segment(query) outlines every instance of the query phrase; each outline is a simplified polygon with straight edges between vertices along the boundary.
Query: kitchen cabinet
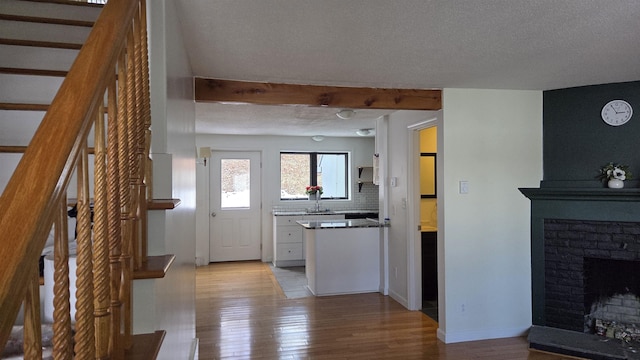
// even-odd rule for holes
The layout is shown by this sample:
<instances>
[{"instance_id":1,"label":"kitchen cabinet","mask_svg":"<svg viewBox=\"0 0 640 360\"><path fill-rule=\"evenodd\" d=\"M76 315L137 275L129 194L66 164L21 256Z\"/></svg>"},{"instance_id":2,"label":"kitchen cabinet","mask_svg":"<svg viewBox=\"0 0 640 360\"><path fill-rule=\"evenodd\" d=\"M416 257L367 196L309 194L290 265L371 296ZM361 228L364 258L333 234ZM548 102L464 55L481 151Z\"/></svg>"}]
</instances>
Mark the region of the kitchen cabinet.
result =
<instances>
[{"instance_id":1,"label":"kitchen cabinet","mask_svg":"<svg viewBox=\"0 0 640 360\"><path fill-rule=\"evenodd\" d=\"M273 215L273 235L274 251L273 264L277 267L305 266L305 247L303 235L303 228L295 221L302 220L315 220L324 219L328 220L345 218L345 214L338 214L331 213L327 214L312 214L304 215L300 214L292 215Z\"/></svg>"},{"instance_id":2,"label":"kitchen cabinet","mask_svg":"<svg viewBox=\"0 0 640 360\"><path fill-rule=\"evenodd\" d=\"M376 292L380 291L381 271L381 249L380 237L381 225L376 221L363 219L327 222L323 221L313 222L301 222L306 240L306 266L305 271L309 289L315 296Z\"/></svg>"}]
</instances>

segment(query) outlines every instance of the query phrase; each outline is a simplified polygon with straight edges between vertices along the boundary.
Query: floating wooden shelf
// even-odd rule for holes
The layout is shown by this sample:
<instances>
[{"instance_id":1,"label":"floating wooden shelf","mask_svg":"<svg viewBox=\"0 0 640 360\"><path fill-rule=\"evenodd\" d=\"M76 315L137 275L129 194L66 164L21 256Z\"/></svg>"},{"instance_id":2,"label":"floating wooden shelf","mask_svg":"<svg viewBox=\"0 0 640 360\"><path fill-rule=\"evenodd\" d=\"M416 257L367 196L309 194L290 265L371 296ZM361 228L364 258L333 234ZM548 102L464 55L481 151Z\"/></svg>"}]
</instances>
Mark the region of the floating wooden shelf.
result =
<instances>
[{"instance_id":1,"label":"floating wooden shelf","mask_svg":"<svg viewBox=\"0 0 640 360\"><path fill-rule=\"evenodd\" d=\"M176 208L181 203L181 199L154 199L150 201L149 200L147 207L148 210L170 210Z\"/></svg>"},{"instance_id":2,"label":"floating wooden shelf","mask_svg":"<svg viewBox=\"0 0 640 360\"><path fill-rule=\"evenodd\" d=\"M175 259L175 255L169 254L168 255L152 256L147 256L147 262L143 264L141 268L134 271L133 278L136 279L155 279L164 278L169 268L172 264Z\"/></svg>"},{"instance_id":3,"label":"floating wooden shelf","mask_svg":"<svg viewBox=\"0 0 640 360\"><path fill-rule=\"evenodd\" d=\"M373 184L373 173L372 175L373 167L371 166L359 166L358 169L358 192L362 192L361 191L363 184ZM370 179L368 175L367 178L363 178L363 171L366 170L371 170Z\"/></svg>"},{"instance_id":4,"label":"floating wooden shelf","mask_svg":"<svg viewBox=\"0 0 640 360\"><path fill-rule=\"evenodd\" d=\"M133 336L133 344L130 350L126 351L124 359L129 360L153 360L157 358L163 341L167 331L159 330L153 333L141 334L137 334Z\"/></svg>"},{"instance_id":5,"label":"floating wooden shelf","mask_svg":"<svg viewBox=\"0 0 640 360\"><path fill-rule=\"evenodd\" d=\"M147 210L170 210L176 208L181 203L181 199L153 199L147 203ZM70 198L66 201L68 206L73 206L77 203L77 199L74 198ZM92 204L94 199L91 199Z\"/></svg>"}]
</instances>

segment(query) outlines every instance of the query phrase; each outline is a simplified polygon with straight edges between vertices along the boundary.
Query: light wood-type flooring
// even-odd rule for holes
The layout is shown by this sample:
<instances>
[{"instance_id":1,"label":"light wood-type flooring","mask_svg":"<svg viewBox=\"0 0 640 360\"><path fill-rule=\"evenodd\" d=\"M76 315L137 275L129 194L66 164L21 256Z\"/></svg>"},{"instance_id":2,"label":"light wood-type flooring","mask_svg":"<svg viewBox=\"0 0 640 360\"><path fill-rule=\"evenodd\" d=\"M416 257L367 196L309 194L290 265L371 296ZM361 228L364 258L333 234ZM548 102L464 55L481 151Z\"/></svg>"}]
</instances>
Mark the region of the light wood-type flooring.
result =
<instances>
[{"instance_id":1,"label":"light wood-type flooring","mask_svg":"<svg viewBox=\"0 0 640 360\"><path fill-rule=\"evenodd\" d=\"M466 360L475 359L498 360L560 360L569 358L528 350L528 344L525 338L516 338L460 343L446 345L436 338L437 323L419 311L409 311L389 297L377 293L321 297L286 299L267 263L255 262L216 263L197 268L196 283L196 314L197 336L200 342L199 359L403 359Z\"/></svg>"}]
</instances>

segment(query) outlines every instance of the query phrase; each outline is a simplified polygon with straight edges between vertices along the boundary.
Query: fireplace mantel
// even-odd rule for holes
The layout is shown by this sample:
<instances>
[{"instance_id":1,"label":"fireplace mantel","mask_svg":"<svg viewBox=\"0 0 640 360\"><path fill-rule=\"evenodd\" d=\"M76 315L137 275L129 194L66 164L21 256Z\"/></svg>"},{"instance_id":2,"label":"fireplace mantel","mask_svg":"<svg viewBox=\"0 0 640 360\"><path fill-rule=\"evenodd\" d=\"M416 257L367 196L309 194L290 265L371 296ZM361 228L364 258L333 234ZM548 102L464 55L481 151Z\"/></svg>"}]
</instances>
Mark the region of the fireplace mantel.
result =
<instances>
[{"instance_id":1,"label":"fireplace mantel","mask_svg":"<svg viewBox=\"0 0 640 360\"><path fill-rule=\"evenodd\" d=\"M522 194L532 200L556 200L579 201L605 201L640 202L640 188L626 188L620 189L598 188L519 188Z\"/></svg>"}]
</instances>

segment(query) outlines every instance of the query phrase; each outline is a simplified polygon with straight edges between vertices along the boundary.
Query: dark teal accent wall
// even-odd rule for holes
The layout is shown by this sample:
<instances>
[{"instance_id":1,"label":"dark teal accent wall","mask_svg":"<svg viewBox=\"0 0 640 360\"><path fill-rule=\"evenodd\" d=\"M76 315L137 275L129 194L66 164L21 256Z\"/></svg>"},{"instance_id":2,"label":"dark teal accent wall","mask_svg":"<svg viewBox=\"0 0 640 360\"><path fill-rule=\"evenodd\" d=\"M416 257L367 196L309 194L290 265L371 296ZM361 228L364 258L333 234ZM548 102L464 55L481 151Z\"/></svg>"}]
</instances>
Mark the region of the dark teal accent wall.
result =
<instances>
[{"instance_id":1,"label":"dark teal accent wall","mask_svg":"<svg viewBox=\"0 0 640 360\"><path fill-rule=\"evenodd\" d=\"M610 161L629 165L635 180L626 182L625 188L639 187L640 169L640 81L589 86L555 90L543 92L543 167L544 173L542 187L604 187L602 183L596 179L599 169ZM630 121L624 125L615 127L606 124L602 121L601 114L602 107L608 102L615 99L623 99L632 105L634 113Z\"/></svg>"}]
</instances>

